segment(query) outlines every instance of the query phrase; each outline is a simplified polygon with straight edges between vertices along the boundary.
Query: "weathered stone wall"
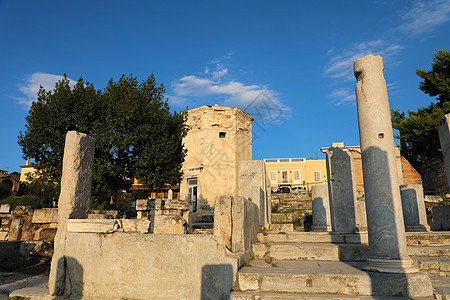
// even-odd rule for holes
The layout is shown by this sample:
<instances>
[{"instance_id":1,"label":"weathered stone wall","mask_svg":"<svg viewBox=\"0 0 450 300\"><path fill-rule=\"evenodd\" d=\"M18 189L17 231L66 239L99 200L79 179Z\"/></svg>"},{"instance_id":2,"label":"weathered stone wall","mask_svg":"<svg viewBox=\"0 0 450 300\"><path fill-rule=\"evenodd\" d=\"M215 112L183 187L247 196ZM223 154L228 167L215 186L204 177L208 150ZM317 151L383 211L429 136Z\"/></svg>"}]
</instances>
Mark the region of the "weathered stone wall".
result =
<instances>
[{"instance_id":1,"label":"weathered stone wall","mask_svg":"<svg viewBox=\"0 0 450 300\"><path fill-rule=\"evenodd\" d=\"M423 188L425 194L431 193L432 194L441 194L450 193L450 189L449 189L447 181L447 177L444 163L442 161L437 163L436 163L425 169L421 173L423 181Z\"/></svg>"},{"instance_id":2,"label":"weathered stone wall","mask_svg":"<svg viewBox=\"0 0 450 300\"><path fill-rule=\"evenodd\" d=\"M127 299L227 299L233 285L238 266L238 257L227 250L224 244L220 242L218 238L211 235L154 235L134 233L116 233L110 234L88 233L75 233L69 232L66 239L65 254L67 262L67 268L71 283L71 298Z\"/></svg>"},{"instance_id":3,"label":"weathered stone wall","mask_svg":"<svg viewBox=\"0 0 450 300\"><path fill-rule=\"evenodd\" d=\"M401 157L402 172L403 180L403 185L414 184L421 184L422 182L422 177L415 168L411 165L407 159L402 156Z\"/></svg>"}]
</instances>

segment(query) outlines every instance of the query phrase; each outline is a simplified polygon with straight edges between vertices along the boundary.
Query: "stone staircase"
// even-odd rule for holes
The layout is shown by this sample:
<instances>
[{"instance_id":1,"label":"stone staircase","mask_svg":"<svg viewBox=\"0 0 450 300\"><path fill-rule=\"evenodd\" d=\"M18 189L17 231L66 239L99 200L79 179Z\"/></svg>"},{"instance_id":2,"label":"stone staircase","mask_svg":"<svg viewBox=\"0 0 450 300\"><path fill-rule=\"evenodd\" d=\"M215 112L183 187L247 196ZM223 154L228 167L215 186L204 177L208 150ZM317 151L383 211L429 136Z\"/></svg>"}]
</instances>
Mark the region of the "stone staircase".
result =
<instances>
[{"instance_id":1,"label":"stone staircase","mask_svg":"<svg viewBox=\"0 0 450 300\"><path fill-rule=\"evenodd\" d=\"M433 292L427 278L429 275L434 289L434 297L439 298L443 293L449 300L450 288L450 232L424 233L407 233L408 253L416 262L421 272L417 274L384 274L364 271L360 268L364 265L368 253L367 234L331 234L327 232L266 232L258 234L258 243L253 245L254 259L245 265L238 273L237 283L230 299L241 300L262 299L399 299L390 295L428 299Z\"/></svg>"}]
</instances>

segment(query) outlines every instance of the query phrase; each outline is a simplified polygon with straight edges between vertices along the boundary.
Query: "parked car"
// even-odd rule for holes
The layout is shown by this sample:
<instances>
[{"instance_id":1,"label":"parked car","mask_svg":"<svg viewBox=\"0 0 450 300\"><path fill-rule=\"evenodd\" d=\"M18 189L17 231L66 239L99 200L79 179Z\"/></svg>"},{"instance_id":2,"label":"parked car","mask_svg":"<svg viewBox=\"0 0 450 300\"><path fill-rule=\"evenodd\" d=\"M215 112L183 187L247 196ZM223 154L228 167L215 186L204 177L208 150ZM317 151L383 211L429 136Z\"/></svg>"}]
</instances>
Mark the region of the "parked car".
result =
<instances>
[{"instance_id":1,"label":"parked car","mask_svg":"<svg viewBox=\"0 0 450 300\"><path fill-rule=\"evenodd\" d=\"M285 186L281 187L280 187L277 189L277 193L290 193L291 191L289 187Z\"/></svg>"}]
</instances>

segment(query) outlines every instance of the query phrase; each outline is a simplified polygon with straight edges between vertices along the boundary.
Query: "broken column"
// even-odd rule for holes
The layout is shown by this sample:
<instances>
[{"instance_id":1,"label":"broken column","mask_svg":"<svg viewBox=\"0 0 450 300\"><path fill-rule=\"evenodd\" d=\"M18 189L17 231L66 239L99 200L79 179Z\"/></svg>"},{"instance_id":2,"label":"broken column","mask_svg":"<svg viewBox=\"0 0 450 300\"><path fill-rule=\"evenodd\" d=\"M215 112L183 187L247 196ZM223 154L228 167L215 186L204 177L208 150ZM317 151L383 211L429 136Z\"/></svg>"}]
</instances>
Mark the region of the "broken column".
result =
<instances>
[{"instance_id":1,"label":"broken column","mask_svg":"<svg viewBox=\"0 0 450 300\"><path fill-rule=\"evenodd\" d=\"M66 224L68 219L87 219L90 205L92 178L92 170L94 158L95 146L95 140L91 137L85 134L74 131L69 131L66 136L65 143L61 184L61 190L58 205L58 227L54 242L54 251L49 278L49 290L51 295L61 295L70 293L70 280L66 274L66 259L64 255L65 250Z\"/></svg>"},{"instance_id":2,"label":"broken column","mask_svg":"<svg viewBox=\"0 0 450 300\"><path fill-rule=\"evenodd\" d=\"M368 264L363 267L365 270L389 273L413 273L418 272L418 268L414 267L413 260L408 256L397 171L396 159L394 149L394 143L386 85L383 74L383 64L381 56L369 55L354 61L354 72L357 80L356 87L357 106L362 157L362 163L366 204L369 244L369 251L367 259Z\"/></svg>"},{"instance_id":3,"label":"broken column","mask_svg":"<svg viewBox=\"0 0 450 300\"><path fill-rule=\"evenodd\" d=\"M333 232L338 233L354 233L358 231L356 223L356 184L353 159L351 153L346 149L331 147L326 151L326 162L328 177L328 183L331 223Z\"/></svg>"},{"instance_id":4,"label":"broken column","mask_svg":"<svg viewBox=\"0 0 450 300\"><path fill-rule=\"evenodd\" d=\"M405 230L409 232L418 231L429 231L430 228L427 222L427 218L426 213L423 192L423 188L421 184L408 184L400 187L401 193L401 197L403 214L405 226Z\"/></svg>"},{"instance_id":5,"label":"broken column","mask_svg":"<svg viewBox=\"0 0 450 300\"><path fill-rule=\"evenodd\" d=\"M312 231L331 231L331 222L329 202L328 191L328 185L318 185L311 188L312 200L312 217L313 221L312 226Z\"/></svg>"},{"instance_id":6,"label":"broken column","mask_svg":"<svg viewBox=\"0 0 450 300\"><path fill-rule=\"evenodd\" d=\"M440 143L444 161L446 174L447 174L447 180L449 188L450 188L450 114L446 114L440 121L438 130Z\"/></svg>"}]
</instances>

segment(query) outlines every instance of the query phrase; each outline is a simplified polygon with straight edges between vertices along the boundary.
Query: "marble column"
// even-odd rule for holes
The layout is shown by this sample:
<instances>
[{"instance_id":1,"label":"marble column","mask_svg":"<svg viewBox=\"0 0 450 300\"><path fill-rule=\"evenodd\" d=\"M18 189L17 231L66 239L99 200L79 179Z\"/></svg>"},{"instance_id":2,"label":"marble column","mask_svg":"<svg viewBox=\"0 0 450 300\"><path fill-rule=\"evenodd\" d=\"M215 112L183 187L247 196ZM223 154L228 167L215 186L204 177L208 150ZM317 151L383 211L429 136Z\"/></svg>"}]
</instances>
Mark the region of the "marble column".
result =
<instances>
[{"instance_id":1,"label":"marble column","mask_svg":"<svg viewBox=\"0 0 450 300\"><path fill-rule=\"evenodd\" d=\"M58 227L54 242L54 253L52 257L51 267L49 277L49 289L50 295L70 295L70 280L66 273L65 242L67 230L66 229L67 219L87 219L90 206L90 202L92 182L92 172L95 148L95 140L91 137L85 134L74 131L70 131L66 134L63 162L61 185L61 190L58 203Z\"/></svg>"},{"instance_id":2,"label":"marble column","mask_svg":"<svg viewBox=\"0 0 450 300\"><path fill-rule=\"evenodd\" d=\"M427 219L424 201L423 188L421 184L408 184L400 187L401 193L402 207L405 226L405 230L409 232L425 231L430 231L430 228L427 222Z\"/></svg>"},{"instance_id":3,"label":"marble column","mask_svg":"<svg viewBox=\"0 0 450 300\"><path fill-rule=\"evenodd\" d=\"M418 268L414 266L413 260L408 256L401 201L396 159L394 149L394 142L386 84L383 73L383 62L381 56L369 55L354 61L354 72L357 80L356 89L357 106L361 147L368 230L369 244L369 252L367 258L368 264L362 267L366 270L388 273L413 273L418 272Z\"/></svg>"},{"instance_id":4,"label":"marble column","mask_svg":"<svg viewBox=\"0 0 450 300\"><path fill-rule=\"evenodd\" d=\"M449 188L450 188L450 114L446 114L440 121L438 130L441 148L447 176L447 180Z\"/></svg>"},{"instance_id":5,"label":"marble column","mask_svg":"<svg viewBox=\"0 0 450 300\"><path fill-rule=\"evenodd\" d=\"M330 210L332 231L335 233L355 233L358 231L356 223L356 185L353 158L349 150L333 147L332 147L326 151L326 162L328 177L328 183Z\"/></svg>"},{"instance_id":6,"label":"marble column","mask_svg":"<svg viewBox=\"0 0 450 300\"><path fill-rule=\"evenodd\" d=\"M329 202L328 191L328 185L318 185L311 188L312 200L312 216L313 222L312 227L312 231L331 231L331 222Z\"/></svg>"}]
</instances>

